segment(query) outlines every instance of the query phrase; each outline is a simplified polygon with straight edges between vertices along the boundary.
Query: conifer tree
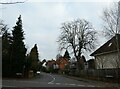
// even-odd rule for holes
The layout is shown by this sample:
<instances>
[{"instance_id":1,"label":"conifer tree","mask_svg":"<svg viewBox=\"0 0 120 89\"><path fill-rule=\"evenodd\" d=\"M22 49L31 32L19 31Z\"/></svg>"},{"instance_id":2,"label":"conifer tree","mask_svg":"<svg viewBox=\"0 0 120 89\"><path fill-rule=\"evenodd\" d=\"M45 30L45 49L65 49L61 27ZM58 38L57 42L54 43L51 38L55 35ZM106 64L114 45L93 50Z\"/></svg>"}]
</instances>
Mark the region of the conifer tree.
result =
<instances>
[{"instance_id":1,"label":"conifer tree","mask_svg":"<svg viewBox=\"0 0 120 89\"><path fill-rule=\"evenodd\" d=\"M68 51L66 49L64 56L64 58L68 58L66 59L70 60L70 56Z\"/></svg>"},{"instance_id":2,"label":"conifer tree","mask_svg":"<svg viewBox=\"0 0 120 89\"><path fill-rule=\"evenodd\" d=\"M31 66L31 71L32 69L34 73L36 73L39 67L39 63L38 65L39 61L39 55L37 45L36 43L33 48L31 50L29 57L30 64Z\"/></svg>"},{"instance_id":3,"label":"conifer tree","mask_svg":"<svg viewBox=\"0 0 120 89\"><path fill-rule=\"evenodd\" d=\"M12 71L14 74L19 73L23 73L23 71L25 59L26 55L25 57L26 53L26 50L25 45L23 39L24 41L24 32L22 28L22 24L21 15L20 15L17 22L16 23L15 27L13 27L13 31L12 32L13 37L12 52L12 67L13 71Z\"/></svg>"},{"instance_id":4,"label":"conifer tree","mask_svg":"<svg viewBox=\"0 0 120 89\"><path fill-rule=\"evenodd\" d=\"M1 28L4 29L4 32L2 36L2 75L5 76L10 76L11 72L11 63L10 59L11 47L12 37L10 33L9 34L8 29L6 25L5 27Z\"/></svg>"}]
</instances>

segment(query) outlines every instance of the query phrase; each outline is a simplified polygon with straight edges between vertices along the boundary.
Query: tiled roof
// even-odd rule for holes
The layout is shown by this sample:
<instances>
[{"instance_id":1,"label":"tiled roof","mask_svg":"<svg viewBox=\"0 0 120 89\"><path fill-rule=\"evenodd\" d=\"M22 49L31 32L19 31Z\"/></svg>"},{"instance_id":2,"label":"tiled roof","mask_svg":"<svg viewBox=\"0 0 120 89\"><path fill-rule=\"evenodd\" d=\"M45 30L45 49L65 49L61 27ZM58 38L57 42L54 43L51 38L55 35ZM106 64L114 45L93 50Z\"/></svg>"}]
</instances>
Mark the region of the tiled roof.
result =
<instances>
[{"instance_id":1,"label":"tiled roof","mask_svg":"<svg viewBox=\"0 0 120 89\"><path fill-rule=\"evenodd\" d=\"M55 64L55 60L50 60L46 62L46 65L50 65L48 66Z\"/></svg>"},{"instance_id":2,"label":"tiled roof","mask_svg":"<svg viewBox=\"0 0 120 89\"><path fill-rule=\"evenodd\" d=\"M57 65L58 64L64 61L68 62L69 61L65 58L63 57L60 57L60 58L56 60Z\"/></svg>"},{"instance_id":3,"label":"tiled roof","mask_svg":"<svg viewBox=\"0 0 120 89\"><path fill-rule=\"evenodd\" d=\"M100 54L111 53L109 52L117 51L117 43L118 41L119 50L120 48L120 34L117 34L113 37L99 48L90 55L90 56L94 56ZM118 39L119 40L116 39L117 37Z\"/></svg>"}]
</instances>

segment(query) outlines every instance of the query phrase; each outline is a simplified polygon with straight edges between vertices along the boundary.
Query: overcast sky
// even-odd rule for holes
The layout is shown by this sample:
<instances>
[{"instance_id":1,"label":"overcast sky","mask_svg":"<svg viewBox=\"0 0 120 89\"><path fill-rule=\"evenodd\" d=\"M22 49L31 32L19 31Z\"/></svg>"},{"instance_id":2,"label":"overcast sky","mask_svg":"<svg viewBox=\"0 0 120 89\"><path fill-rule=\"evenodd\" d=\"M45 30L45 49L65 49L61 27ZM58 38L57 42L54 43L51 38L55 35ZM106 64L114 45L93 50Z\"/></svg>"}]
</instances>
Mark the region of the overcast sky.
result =
<instances>
[{"instance_id":1,"label":"overcast sky","mask_svg":"<svg viewBox=\"0 0 120 89\"><path fill-rule=\"evenodd\" d=\"M110 6L110 4L114 1L110 0L106 0L102 1L101 0L97 0L97 2L94 0L71 0L65 0L67 1L61 0L52 0L48 2L47 0L27 0L26 2L22 4L6 5L0 5L0 11L2 11L2 15L0 15L0 19L1 17L3 21L4 19L4 23L7 24L11 31L12 29L12 28L15 24L18 17L20 15L22 16L23 24L23 29L25 32L25 42L27 49L28 47L28 52L36 43L38 46L40 57L40 59L55 59L55 58L58 53L58 46L57 42L56 42L60 33L60 28L62 23L68 21L73 21L73 20L78 18L83 19L85 19L92 23L94 27L98 32L101 31L101 25L102 21L101 18L103 9ZM101 41L100 39L100 44L102 44L106 41L103 39ZM14 0L8 0L8 1L16 1ZM2 0L3 2L7 0ZM115 0L117 1L119 0Z\"/></svg>"}]
</instances>

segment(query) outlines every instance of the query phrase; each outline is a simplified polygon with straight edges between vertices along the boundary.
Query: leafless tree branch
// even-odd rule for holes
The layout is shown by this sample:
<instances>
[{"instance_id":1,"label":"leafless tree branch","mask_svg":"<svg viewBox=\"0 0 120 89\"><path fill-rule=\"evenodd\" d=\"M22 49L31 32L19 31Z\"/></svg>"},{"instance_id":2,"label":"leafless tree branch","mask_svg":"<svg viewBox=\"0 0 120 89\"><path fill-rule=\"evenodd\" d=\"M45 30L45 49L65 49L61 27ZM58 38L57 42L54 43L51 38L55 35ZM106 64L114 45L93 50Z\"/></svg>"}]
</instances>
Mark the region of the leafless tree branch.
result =
<instances>
[{"instance_id":1,"label":"leafless tree branch","mask_svg":"<svg viewBox=\"0 0 120 89\"><path fill-rule=\"evenodd\" d=\"M113 6L113 7L108 9L107 7L103 12L103 18L102 16L103 24L103 28L105 35L107 38L111 38L112 37L116 35L114 34L120 34L120 29L118 29L118 27L119 23L118 23L120 18L119 14L120 14L118 9L118 3L116 4L115 2Z\"/></svg>"},{"instance_id":2,"label":"leafless tree branch","mask_svg":"<svg viewBox=\"0 0 120 89\"><path fill-rule=\"evenodd\" d=\"M77 19L77 20L69 22L63 23L61 27L61 33L58 39L59 46L60 50L66 49L67 48L71 48L73 51L73 53L78 62L79 62L80 58L81 60L82 49L89 50L90 50L95 47L94 43L96 39L95 36L96 33L93 27L90 22L87 21L83 19L81 20L82 19Z\"/></svg>"}]
</instances>

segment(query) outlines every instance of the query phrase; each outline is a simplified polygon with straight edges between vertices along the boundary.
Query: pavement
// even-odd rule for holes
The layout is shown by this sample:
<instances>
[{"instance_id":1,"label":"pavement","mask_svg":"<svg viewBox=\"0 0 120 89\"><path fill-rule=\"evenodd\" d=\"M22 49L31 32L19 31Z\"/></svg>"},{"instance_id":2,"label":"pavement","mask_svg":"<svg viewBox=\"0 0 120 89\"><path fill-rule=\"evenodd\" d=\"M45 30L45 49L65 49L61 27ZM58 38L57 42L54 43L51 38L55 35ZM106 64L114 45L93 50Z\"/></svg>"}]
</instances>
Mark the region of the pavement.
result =
<instances>
[{"instance_id":1,"label":"pavement","mask_svg":"<svg viewBox=\"0 0 120 89\"><path fill-rule=\"evenodd\" d=\"M77 80L79 81L90 82L93 84L104 87L116 87L120 88L120 84L115 83L111 83L100 81L93 80L79 77L69 76L64 75L65 77Z\"/></svg>"}]
</instances>

